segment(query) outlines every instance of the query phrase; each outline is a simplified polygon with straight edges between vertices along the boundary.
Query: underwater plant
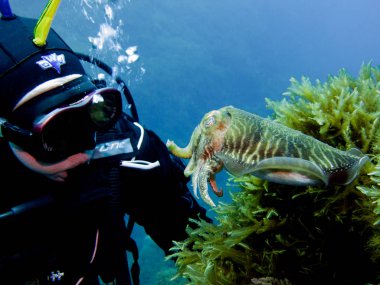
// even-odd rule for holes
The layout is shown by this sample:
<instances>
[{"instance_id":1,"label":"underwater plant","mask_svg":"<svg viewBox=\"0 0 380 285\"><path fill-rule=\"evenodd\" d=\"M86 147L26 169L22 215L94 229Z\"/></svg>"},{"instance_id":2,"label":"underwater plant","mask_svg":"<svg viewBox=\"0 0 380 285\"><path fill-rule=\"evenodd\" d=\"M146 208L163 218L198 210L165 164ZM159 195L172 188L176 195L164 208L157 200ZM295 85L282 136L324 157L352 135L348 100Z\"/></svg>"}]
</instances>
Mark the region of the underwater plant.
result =
<instances>
[{"instance_id":1,"label":"underwater plant","mask_svg":"<svg viewBox=\"0 0 380 285\"><path fill-rule=\"evenodd\" d=\"M357 148L370 157L370 162L364 166L358 178L347 186L329 186L297 187L270 183L253 176L231 177L229 181L232 202L220 204L212 210L216 213L216 222L212 224L205 221L193 221L196 225L187 229L188 237L185 241L176 241L169 258L176 258L177 273L173 278L185 278L188 284L219 284L223 285L242 284L276 285L325 284L380 284L380 96L380 68L369 63L362 65L357 77L351 76L342 68L336 76L329 76L325 82L317 80L314 84L305 76L299 81L294 78L290 79L291 85L284 94L285 98L279 101L267 100L267 106L274 111L271 119L302 132L341 150Z\"/></svg>"}]
</instances>

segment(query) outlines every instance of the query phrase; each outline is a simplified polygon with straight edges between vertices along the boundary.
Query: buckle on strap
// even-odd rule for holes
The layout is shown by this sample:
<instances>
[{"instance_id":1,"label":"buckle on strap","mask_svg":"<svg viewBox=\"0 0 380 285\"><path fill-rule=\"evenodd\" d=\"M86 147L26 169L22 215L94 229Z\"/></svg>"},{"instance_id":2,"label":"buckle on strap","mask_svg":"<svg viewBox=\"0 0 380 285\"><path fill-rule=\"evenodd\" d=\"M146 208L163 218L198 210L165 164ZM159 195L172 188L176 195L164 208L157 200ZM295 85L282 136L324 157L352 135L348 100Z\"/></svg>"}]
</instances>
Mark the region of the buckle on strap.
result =
<instances>
[{"instance_id":1,"label":"buckle on strap","mask_svg":"<svg viewBox=\"0 0 380 285\"><path fill-rule=\"evenodd\" d=\"M152 162L141 160L134 160L128 161L122 160L120 163L121 166L125 167L138 169L143 170L149 170L160 166L160 162L158 160L154 162Z\"/></svg>"},{"instance_id":2,"label":"buckle on strap","mask_svg":"<svg viewBox=\"0 0 380 285\"><path fill-rule=\"evenodd\" d=\"M144 170L149 170L160 166L160 162L158 160L154 162L151 162L143 160L135 160L135 156L132 160L128 161L127 160L123 160L120 162L120 166L137 169ZM136 122L134 122L135 125L140 128L141 134L139 140L138 139L137 149L140 150L142 144L144 139L144 129L141 125Z\"/></svg>"}]
</instances>

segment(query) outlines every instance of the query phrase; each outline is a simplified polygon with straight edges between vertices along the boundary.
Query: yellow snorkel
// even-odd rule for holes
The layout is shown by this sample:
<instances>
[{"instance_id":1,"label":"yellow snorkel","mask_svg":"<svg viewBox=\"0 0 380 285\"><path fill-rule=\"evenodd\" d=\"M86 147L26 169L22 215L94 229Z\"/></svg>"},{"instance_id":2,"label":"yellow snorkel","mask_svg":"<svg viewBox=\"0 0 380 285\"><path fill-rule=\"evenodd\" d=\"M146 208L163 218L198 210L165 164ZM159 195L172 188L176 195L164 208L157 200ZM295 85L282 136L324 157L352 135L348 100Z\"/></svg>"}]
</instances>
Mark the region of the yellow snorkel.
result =
<instances>
[{"instance_id":1,"label":"yellow snorkel","mask_svg":"<svg viewBox=\"0 0 380 285\"><path fill-rule=\"evenodd\" d=\"M46 45L46 41L52 22L57 10L61 0L49 0L49 1L39 19L35 27L34 32L34 36L33 40L34 44L38 46L38 47L42 47Z\"/></svg>"}]
</instances>

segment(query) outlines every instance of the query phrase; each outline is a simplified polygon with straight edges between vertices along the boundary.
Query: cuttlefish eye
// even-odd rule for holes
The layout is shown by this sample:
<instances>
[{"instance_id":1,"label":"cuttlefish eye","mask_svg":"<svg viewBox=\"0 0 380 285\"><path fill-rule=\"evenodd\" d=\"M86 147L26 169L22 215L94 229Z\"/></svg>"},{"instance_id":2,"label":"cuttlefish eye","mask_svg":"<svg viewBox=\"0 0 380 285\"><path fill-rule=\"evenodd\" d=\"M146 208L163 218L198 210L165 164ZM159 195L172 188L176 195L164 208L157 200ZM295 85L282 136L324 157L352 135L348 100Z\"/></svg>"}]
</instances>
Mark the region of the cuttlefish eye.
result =
<instances>
[{"instance_id":1,"label":"cuttlefish eye","mask_svg":"<svg viewBox=\"0 0 380 285\"><path fill-rule=\"evenodd\" d=\"M214 125L216 121L215 116L211 115L213 116L208 117L205 121L204 124L205 128L208 128Z\"/></svg>"}]
</instances>

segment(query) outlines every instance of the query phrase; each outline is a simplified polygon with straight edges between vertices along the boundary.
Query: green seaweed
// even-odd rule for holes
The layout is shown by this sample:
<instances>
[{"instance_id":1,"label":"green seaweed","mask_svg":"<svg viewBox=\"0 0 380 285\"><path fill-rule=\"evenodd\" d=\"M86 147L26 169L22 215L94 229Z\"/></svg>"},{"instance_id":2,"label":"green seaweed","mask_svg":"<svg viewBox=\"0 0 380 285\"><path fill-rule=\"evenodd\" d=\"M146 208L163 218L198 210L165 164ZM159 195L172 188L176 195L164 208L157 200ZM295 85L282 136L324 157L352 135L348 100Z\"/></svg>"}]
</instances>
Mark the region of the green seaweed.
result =
<instances>
[{"instance_id":1,"label":"green seaweed","mask_svg":"<svg viewBox=\"0 0 380 285\"><path fill-rule=\"evenodd\" d=\"M232 199L231 203L220 203L214 210L216 214L216 221L213 225L204 221L193 221L197 226L187 227L188 239L176 242L169 257L176 260L177 273L172 279L184 278L188 284L259 284L264 285L287 284L379 284L380 280L380 130L379 126L380 104L380 68L368 64L363 64L357 77L350 76L343 68L336 76L329 76L324 84L318 80L314 83L304 76L299 82L294 78L289 79L291 84L281 101L267 100L267 106L274 111L272 119L292 128L299 130L339 149L358 148L370 157L371 162L366 164L358 178L352 183L346 186L320 187L294 187L269 183L253 176L232 177L228 180Z\"/></svg>"}]
</instances>

